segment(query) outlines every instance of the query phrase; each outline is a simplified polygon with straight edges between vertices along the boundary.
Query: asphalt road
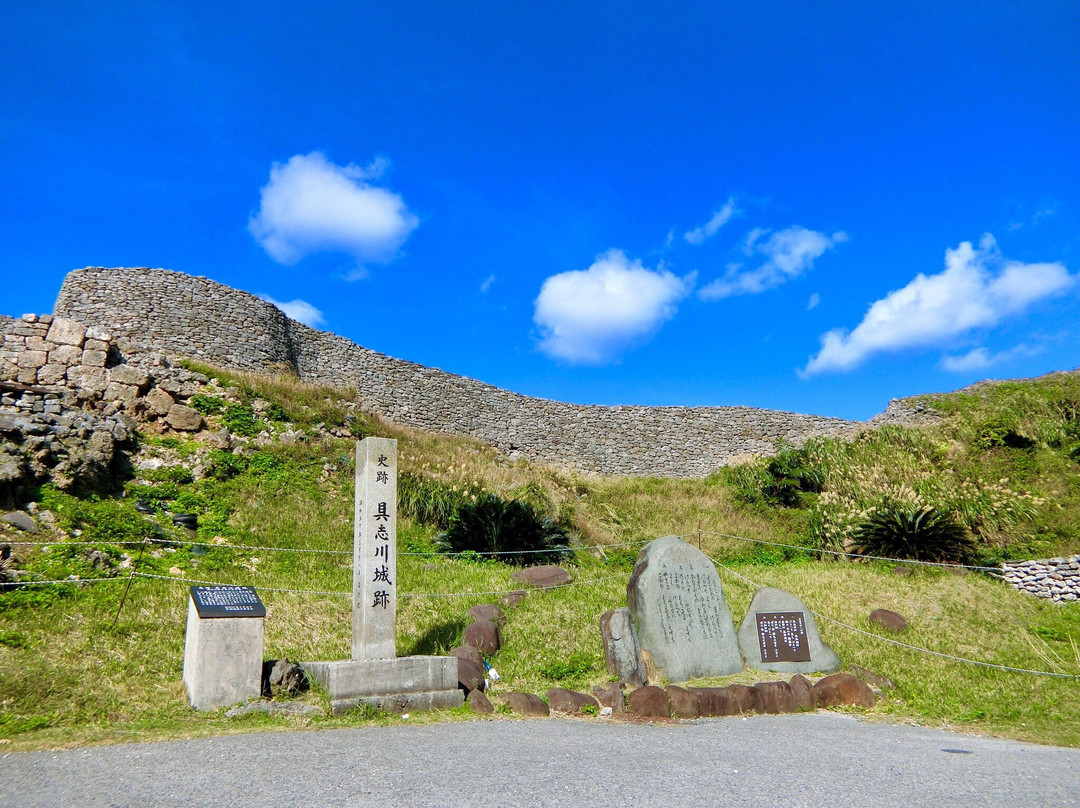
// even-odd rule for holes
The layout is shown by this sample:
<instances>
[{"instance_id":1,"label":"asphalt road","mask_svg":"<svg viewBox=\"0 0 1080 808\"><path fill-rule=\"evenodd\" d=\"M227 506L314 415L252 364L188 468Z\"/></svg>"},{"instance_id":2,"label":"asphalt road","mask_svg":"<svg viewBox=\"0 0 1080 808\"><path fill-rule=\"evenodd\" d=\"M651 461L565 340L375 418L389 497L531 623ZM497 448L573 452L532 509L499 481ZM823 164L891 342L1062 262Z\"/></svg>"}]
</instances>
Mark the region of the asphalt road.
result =
<instances>
[{"instance_id":1,"label":"asphalt road","mask_svg":"<svg viewBox=\"0 0 1080 808\"><path fill-rule=\"evenodd\" d=\"M834 806L1077 806L1080 802L1080 750L1038 746L909 727L863 723L842 715L821 713L791 716L709 719L679 724L631 724L593 720L504 720L436 725L262 734L9 755L0 758L0 806L39 806L240 806L296 806L302 808L329 806L470 806L477 808L508 806Z\"/></svg>"}]
</instances>

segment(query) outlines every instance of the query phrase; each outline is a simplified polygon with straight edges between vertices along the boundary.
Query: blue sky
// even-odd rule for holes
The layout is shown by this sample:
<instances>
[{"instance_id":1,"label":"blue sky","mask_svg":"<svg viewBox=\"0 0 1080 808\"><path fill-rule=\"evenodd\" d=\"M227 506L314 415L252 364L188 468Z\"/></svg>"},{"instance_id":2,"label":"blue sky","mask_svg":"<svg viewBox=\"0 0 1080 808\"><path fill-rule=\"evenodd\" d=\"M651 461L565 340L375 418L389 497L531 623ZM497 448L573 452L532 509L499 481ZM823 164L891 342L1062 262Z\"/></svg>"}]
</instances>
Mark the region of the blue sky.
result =
<instances>
[{"instance_id":1,"label":"blue sky","mask_svg":"<svg viewBox=\"0 0 1080 808\"><path fill-rule=\"evenodd\" d=\"M6 204L0 222L0 313L48 312L66 272L87 265L164 267L207 277L278 301L289 314L381 352L466 375L522 393L583 403L760 406L860 419L881 411L891 397L958 388L981 378L1029 376L1080 365L1080 5L1037 1L1028 3L543 3L309 3L81 3L5 4L1 53L0 174Z\"/></svg>"}]
</instances>

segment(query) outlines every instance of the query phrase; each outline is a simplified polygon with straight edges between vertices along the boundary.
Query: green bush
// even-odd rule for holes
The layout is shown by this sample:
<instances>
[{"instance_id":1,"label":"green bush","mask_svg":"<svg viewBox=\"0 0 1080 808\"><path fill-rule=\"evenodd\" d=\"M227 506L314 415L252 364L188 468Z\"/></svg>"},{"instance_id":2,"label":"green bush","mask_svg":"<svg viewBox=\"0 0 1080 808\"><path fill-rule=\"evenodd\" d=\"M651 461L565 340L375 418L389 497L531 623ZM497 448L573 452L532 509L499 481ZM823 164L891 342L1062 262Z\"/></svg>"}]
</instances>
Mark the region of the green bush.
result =
<instances>
[{"instance_id":1,"label":"green bush","mask_svg":"<svg viewBox=\"0 0 1080 808\"><path fill-rule=\"evenodd\" d=\"M188 405L199 412L204 415L213 415L221 413L225 408L225 402L222 398L199 393L190 397L188 401Z\"/></svg>"},{"instance_id":2,"label":"green bush","mask_svg":"<svg viewBox=\"0 0 1080 808\"><path fill-rule=\"evenodd\" d=\"M228 480L241 474L247 469L248 462L245 457L222 450L214 450L209 455L206 466L206 472L209 477L222 481Z\"/></svg>"},{"instance_id":3,"label":"green bush","mask_svg":"<svg viewBox=\"0 0 1080 808\"><path fill-rule=\"evenodd\" d=\"M964 528L950 514L931 507L886 504L882 506L864 522L856 527L853 536L853 548L859 554L891 558L938 562L963 562L970 559L976 548L973 540Z\"/></svg>"},{"instance_id":4,"label":"green bush","mask_svg":"<svg viewBox=\"0 0 1080 808\"><path fill-rule=\"evenodd\" d=\"M256 418L254 412L250 406L242 404L231 403L226 405L224 412L223 421L226 428L234 434L247 437L254 437L262 431L262 427Z\"/></svg>"},{"instance_id":5,"label":"green bush","mask_svg":"<svg viewBox=\"0 0 1080 808\"><path fill-rule=\"evenodd\" d=\"M447 531L439 536L439 548L446 553L470 552L494 554L497 559L504 562L521 565L557 562L571 554L568 537L564 529L549 517L542 517L530 506L518 500L505 500L495 494L483 494L475 500L462 503L451 518Z\"/></svg>"}]
</instances>

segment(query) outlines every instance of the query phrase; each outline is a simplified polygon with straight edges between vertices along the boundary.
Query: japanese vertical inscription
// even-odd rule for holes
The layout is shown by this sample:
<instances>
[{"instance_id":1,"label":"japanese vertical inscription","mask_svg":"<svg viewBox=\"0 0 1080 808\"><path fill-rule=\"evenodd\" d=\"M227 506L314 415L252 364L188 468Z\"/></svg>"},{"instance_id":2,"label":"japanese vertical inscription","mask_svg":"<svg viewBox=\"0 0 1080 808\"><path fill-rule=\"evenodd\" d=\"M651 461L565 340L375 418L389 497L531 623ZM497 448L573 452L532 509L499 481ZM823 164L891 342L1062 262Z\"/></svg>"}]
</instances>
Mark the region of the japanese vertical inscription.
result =
<instances>
[{"instance_id":1,"label":"japanese vertical inscription","mask_svg":"<svg viewBox=\"0 0 1080 808\"><path fill-rule=\"evenodd\" d=\"M395 657L397 575L396 570L397 496L397 440L381 438L367 438L357 443L355 494L352 622L352 659L386 659Z\"/></svg>"}]
</instances>

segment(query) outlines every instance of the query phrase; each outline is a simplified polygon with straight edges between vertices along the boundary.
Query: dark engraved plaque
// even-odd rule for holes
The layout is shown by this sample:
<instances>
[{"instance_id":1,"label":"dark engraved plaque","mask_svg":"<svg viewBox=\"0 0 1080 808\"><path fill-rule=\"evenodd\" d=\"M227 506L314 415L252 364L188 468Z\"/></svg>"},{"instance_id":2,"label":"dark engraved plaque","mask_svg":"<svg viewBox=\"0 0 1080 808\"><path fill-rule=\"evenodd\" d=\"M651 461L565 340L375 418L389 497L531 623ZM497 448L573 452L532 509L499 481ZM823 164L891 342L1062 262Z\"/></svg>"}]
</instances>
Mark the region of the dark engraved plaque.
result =
<instances>
[{"instance_id":1,"label":"dark engraved plaque","mask_svg":"<svg viewBox=\"0 0 1080 808\"><path fill-rule=\"evenodd\" d=\"M810 662L811 657L803 612L794 612L757 613L758 639L762 663L779 662Z\"/></svg>"},{"instance_id":2,"label":"dark engraved plaque","mask_svg":"<svg viewBox=\"0 0 1080 808\"><path fill-rule=\"evenodd\" d=\"M203 619L210 618L243 617L265 617L266 609L258 596L254 587L242 586L190 586L190 592L199 617Z\"/></svg>"}]
</instances>

